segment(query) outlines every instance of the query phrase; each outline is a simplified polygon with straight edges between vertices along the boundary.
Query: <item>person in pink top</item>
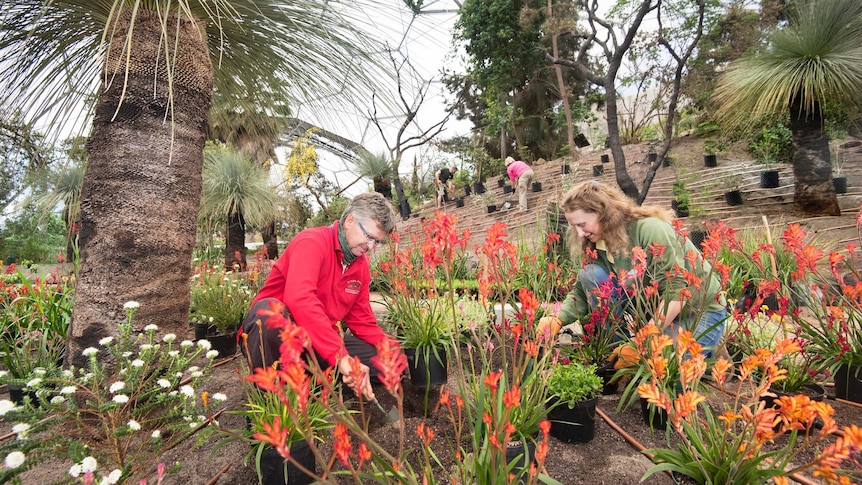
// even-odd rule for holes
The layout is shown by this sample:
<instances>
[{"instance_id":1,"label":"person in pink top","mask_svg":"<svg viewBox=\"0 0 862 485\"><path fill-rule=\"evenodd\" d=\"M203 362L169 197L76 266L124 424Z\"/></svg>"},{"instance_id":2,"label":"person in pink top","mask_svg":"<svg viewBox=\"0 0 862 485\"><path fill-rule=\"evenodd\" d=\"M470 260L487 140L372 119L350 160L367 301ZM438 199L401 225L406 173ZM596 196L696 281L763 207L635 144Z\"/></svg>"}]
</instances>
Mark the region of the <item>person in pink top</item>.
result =
<instances>
[{"instance_id":1,"label":"person in pink top","mask_svg":"<svg viewBox=\"0 0 862 485\"><path fill-rule=\"evenodd\" d=\"M534 173L531 167L523 161L516 161L510 156L505 159L505 163L507 168L507 173L513 185L517 190L519 201L519 211L525 211L527 208L527 192L531 182L534 177Z\"/></svg>"},{"instance_id":2,"label":"person in pink top","mask_svg":"<svg viewBox=\"0 0 862 485\"><path fill-rule=\"evenodd\" d=\"M340 219L329 226L306 229L293 238L274 266L251 306L243 323L243 331L247 336L246 344L240 346L253 368L270 366L279 360L281 340L277 331L266 326L271 303L276 299L285 306L284 314L307 332L315 355L322 367L337 366L345 385L356 385L349 376L349 356L360 357L363 379L358 386L369 400L374 397L371 380L376 379L377 369L369 365L370 359L377 354L374 343L389 337L379 326L371 307L369 294L370 272L368 252L383 244L395 228L394 211L390 203L378 192L359 194L349 203ZM337 322L342 322L346 328L342 335Z\"/></svg>"}]
</instances>

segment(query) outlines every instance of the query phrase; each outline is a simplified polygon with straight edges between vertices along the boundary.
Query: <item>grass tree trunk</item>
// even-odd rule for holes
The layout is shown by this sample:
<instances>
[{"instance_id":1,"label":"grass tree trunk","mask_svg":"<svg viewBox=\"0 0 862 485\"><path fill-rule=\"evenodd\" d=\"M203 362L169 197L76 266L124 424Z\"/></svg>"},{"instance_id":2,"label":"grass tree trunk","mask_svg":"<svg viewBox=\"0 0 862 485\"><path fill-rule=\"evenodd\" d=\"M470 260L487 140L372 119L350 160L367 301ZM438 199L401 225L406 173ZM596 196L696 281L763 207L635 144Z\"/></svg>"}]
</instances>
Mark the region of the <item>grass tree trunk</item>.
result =
<instances>
[{"instance_id":1,"label":"grass tree trunk","mask_svg":"<svg viewBox=\"0 0 862 485\"><path fill-rule=\"evenodd\" d=\"M127 71L125 54L119 48L126 40L130 17L124 15L113 29L112 48L102 71L103 87L99 95L91 134L87 144L89 160L82 188L79 236L81 262L77 280L67 357L73 363L82 364L81 351L89 346L97 347L101 338L116 334L117 323L124 319L123 304L128 301L137 301L141 305L136 317L136 328L157 323L162 331L184 335L188 332L189 287L190 265L201 191L202 152L205 139L205 126L212 96L213 69L200 23L168 16L165 32L180 38L166 47L160 36L163 28L156 12L140 11L137 16ZM169 49L173 70L173 110L169 103L164 48Z\"/></svg>"},{"instance_id":2,"label":"grass tree trunk","mask_svg":"<svg viewBox=\"0 0 862 485\"><path fill-rule=\"evenodd\" d=\"M795 188L794 203L796 209L808 215L840 215L840 209L832 181L832 170L828 140L824 134L822 114L819 106L809 109L806 114L797 103L792 103L790 108L792 137L795 150L793 164Z\"/></svg>"},{"instance_id":3,"label":"grass tree trunk","mask_svg":"<svg viewBox=\"0 0 862 485\"><path fill-rule=\"evenodd\" d=\"M274 221L265 225L262 232L262 236L265 248L266 248L267 259L274 260L278 258L279 252L277 237L276 222Z\"/></svg>"},{"instance_id":4,"label":"grass tree trunk","mask_svg":"<svg viewBox=\"0 0 862 485\"><path fill-rule=\"evenodd\" d=\"M236 264L242 269L246 268L245 226L245 222L241 211L235 211L229 214L226 233L225 256L225 266L226 270L232 270Z\"/></svg>"}]
</instances>

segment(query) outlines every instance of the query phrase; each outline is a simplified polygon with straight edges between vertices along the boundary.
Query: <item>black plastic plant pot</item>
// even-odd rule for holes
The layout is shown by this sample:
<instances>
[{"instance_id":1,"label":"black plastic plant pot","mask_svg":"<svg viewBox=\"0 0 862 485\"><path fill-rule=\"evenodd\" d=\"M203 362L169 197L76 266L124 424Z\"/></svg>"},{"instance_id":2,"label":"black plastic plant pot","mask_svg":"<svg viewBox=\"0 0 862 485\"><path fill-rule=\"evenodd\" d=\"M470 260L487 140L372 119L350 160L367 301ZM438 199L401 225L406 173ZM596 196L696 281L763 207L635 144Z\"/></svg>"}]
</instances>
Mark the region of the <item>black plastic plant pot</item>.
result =
<instances>
[{"instance_id":1,"label":"black plastic plant pot","mask_svg":"<svg viewBox=\"0 0 862 485\"><path fill-rule=\"evenodd\" d=\"M464 206L464 202L463 198L456 198L455 200L455 204L456 208L460 208Z\"/></svg>"},{"instance_id":2,"label":"black plastic plant pot","mask_svg":"<svg viewBox=\"0 0 862 485\"><path fill-rule=\"evenodd\" d=\"M503 194L509 194L514 192L514 188L510 185L503 185Z\"/></svg>"},{"instance_id":3,"label":"black plastic plant pot","mask_svg":"<svg viewBox=\"0 0 862 485\"><path fill-rule=\"evenodd\" d=\"M473 192L478 195L484 194L486 190L484 184L481 182L477 182L473 183Z\"/></svg>"},{"instance_id":4,"label":"black plastic plant pot","mask_svg":"<svg viewBox=\"0 0 862 485\"><path fill-rule=\"evenodd\" d=\"M770 170L761 172L760 177L760 188L776 188L780 186L779 173L777 170Z\"/></svg>"},{"instance_id":5,"label":"black plastic plant pot","mask_svg":"<svg viewBox=\"0 0 862 485\"><path fill-rule=\"evenodd\" d=\"M505 179L501 177L502 178L498 179L498 187L504 187L505 185Z\"/></svg>"},{"instance_id":6,"label":"black plastic plant pot","mask_svg":"<svg viewBox=\"0 0 862 485\"><path fill-rule=\"evenodd\" d=\"M593 175L597 177L603 175L604 171L604 169L603 165L594 165L592 169L593 171Z\"/></svg>"},{"instance_id":7,"label":"black plastic plant pot","mask_svg":"<svg viewBox=\"0 0 862 485\"><path fill-rule=\"evenodd\" d=\"M570 166L567 164L563 164L561 167L561 172L564 176L565 175L570 173Z\"/></svg>"},{"instance_id":8,"label":"black plastic plant pot","mask_svg":"<svg viewBox=\"0 0 862 485\"><path fill-rule=\"evenodd\" d=\"M654 163L657 159L657 153L653 152L650 152L648 155L648 159L649 163Z\"/></svg>"},{"instance_id":9,"label":"black plastic plant pot","mask_svg":"<svg viewBox=\"0 0 862 485\"><path fill-rule=\"evenodd\" d=\"M542 190L542 186L541 182L533 182L531 186L532 193L533 192L539 192Z\"/></svg>"},{"instance_id":10,"label":"black plastic plant pot","mask_svg":"<svg viewBox=\"0 0 862 485\"><path fill-rule=\"evenodd\" d=\"M417 388L430 388L438 387L447 383L448 377L448 356L445 349L438 349L439 360L433 351L423 352L415 352L407 353L408 361L408 366L411 382Z\"/></svg>"},{"instance_id":11,"label":"black plastic plant pot","mask_svg":"<svg viewBox=\"0 0 862 485\"><path fill-rule=\"evenodd\" d=\"M705 167L707 167L712 168L717 167L717 156L714 154L707 154L705 155L704 156L704 163Z\"/></svg>"},{"instance_id":12,"label":"black plastic plant pot","mask_svg":"<svg viewBox=\"0 0 862 485\"><path fill-rule=\"evenodd\" d=\"M835 392L836 398L842 399L857 403L862 403L862 367L858 366L851 366L843 363L836 371L834 376Z\"/></svg>"},{"instance_id":13,"label":"black plastic plant pot","mask_svg":"<svg viewBox=\"0 0 862 485\"><path fill-rule=\"evenodd\" d=\"M598 397L577 402L573 408L569 408L568 404L563 403L553 408L548 414L548 418L551 423L550 434L561 441L568 443L586 443L592 440L595 435L596 407Z\"/></svg>"},{"instance_id":14,"label":"black plastic plant pot","mask_svg":"<svg viewBox=\"0 0 862 485\"><path fill-rule=\"evenodd\" d=\"M707 232L702 230L691 230L688 237L696 247L700 250L702 250L702 246L707 236Z\"/></svg>"},{"instance_id":15,"label":"black plastic plant pot","mask_svg":"<svg viewBox=\"0 0 862 485\"><path fill-rule=\"evenodd\" d=\"M726 203L730 206L736 206L744 204L743 203L742 193L738 190L732 190L724 193Z\"/></svg>"},{"instance_id":16,"label":"black plastic plant pot","mask_svg":"<svg viewBox=\"0 0 862 485\"><path fill-rule=\"evenodd\" d=\"M495 212L497 210L497 206L495 204L491 204L486 207L486 209L488 214Z\"/></svg>"},{"instance_id":17,"label":"black plastic plant pot","mask_svg":"<svg viewBox=\"0 0 862 485\"><path fill-rule=\"evenodd\" d=\"M510 443L506 449L506 456L507 464L510 465L514 464L516 476L518 473L519 469L528 469L535 460L536 443L532 441L528 441L525 447L524 442L516 443Z\"/></svg>"},{"instance_id":18,"label":"black plastic plant pot","mask_svg":"<svg viewBox=\"0 0 862 485\"><path fill-rule=\"evenodd\" d=\"M612 395L617 393L619 382L612 379L617 370L614 367L614 362L609 362L596 368L595 373L602 378L603 382L602 395Z\"/></svg>"},{"instance_id":19,"label":"black plastic plant pot","mask_svg":"<svg viewBox=\"0 0 862 485\"><path fill-rule=\"evenodd\" d=\"M666 429L668 420L668 416L666 411L649 403L646 398L640 398L640 405L643 419L652 429Z\"/></svg>"},{"instance_id":20,"label":"black plastic plant pot","mask_svg":"<svg viewBox=\"0 0 862 485\"><path fill-rule=\"evenodd\" d=\"M210 335L216 334L216 327L208 323L193 323L194 330L195 340L199 340L206 339Z\"/></svg>"},{"instance_id":21,"label":"black plastic plant pot","mask_svg":"<svg viewBox=\"0 0 862 485\"><path fill-rule=\"evenodd\" d=\"M314 477L306 474L289 460L285 460L273 447L262 450L260 461L261 482L265 485L307 485L315 482ZM296 460L309 470L316 471L316 459L307 442L299 441L292 444L289 449L291 457Z\"/></svg>"},{"instance_id":22,"label":"black plastic plant pot","mask_svg":"<svg viewBox=\"0 0 862 485\"><path fill-rule=\"evenodd\" d=\"M665 157L662 163L663 167L670 167L672 162L670 157Z\"/></svg>"},{"instance_id":23,"label":"black plastic plant pot","mask_svg":"<svg viewBox=\"0 0 862 485\"><path fill-rule=\"evenodd\" d=\"M847 180L846 176L840 176L832 178L833 184L836 194L845 194L847 191Z\"/></svg>"},{"instance_id":24,"label":"black plastic plant pot","mask_svg":"<svg viewBox=\"0 0 862 485\"><path fill-rule=\"evenodd\" d=\"M464 188L465 194L465 196L470 196L471 194L471 189L470 185L466 185Z\"/></svg>"},{"instance_id":25,"label":"black plastic plant pot","mask_svg":"<svg viewBox=\"0 0 862 485\"><path fill-rule=\"evenodd\" d=\"M677 200L671 200L671 206L677 218L689 217L689 208L680 206Z\"/></svg>"},{"instance_id":26,"label":"black plastic plant pot","mask_svg":"<svg viewBox=\"0 0 862 485\"><path fill-rule=\"evenodd\" d=\"M211 343L211 349L218 351L218 358L225 358L233 356L236 352L238 348L237 337L237 331L228 334L209 336L205 338Z\"/></svg>"},{"instance_id":27,"label":"black plastic plant pot","mask_svg":"<svg viewBox=\"0 0 862 485\"><path fill-rule=\"evenodd\" d=\"M609 155L605 154L604 154L600 156L601 162L602 163L608 163L610 162L610 158Z\"/></svg>"}]
</instances>

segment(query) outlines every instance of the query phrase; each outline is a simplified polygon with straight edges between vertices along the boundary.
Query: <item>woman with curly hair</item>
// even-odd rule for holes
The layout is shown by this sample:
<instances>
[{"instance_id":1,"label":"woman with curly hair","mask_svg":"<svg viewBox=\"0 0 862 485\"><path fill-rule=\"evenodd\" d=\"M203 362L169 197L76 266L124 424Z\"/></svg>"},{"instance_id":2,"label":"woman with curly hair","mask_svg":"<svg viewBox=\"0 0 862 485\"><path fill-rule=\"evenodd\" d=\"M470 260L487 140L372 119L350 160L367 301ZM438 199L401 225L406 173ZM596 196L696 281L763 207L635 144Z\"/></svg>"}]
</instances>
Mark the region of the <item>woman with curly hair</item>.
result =
<instances>
[{"instance_id":1,"label":"woman with curly hair","mask_svg":"<svg viewBox=\"0 0 862 485\"><path fill-rule=\"evenodd\" d=\"M705 348L705 355L710 356L722 337L726 315L726 304L718 279L692 242L675 231L669 211L656 206L638 206L618 189L591 180L575 186L564 195L561 206L570 225L569 238L574 259L582 257L583 265L573 289L563 303L558 319L546 319L540 326L549 325L553 334L562 326L578 321L588 321L593 311L603 305L611 305L605 323L623 311L634 317L638 314L649 313L645 316L673 337L681 329L689 329ZM634 291L643 291L651 287L658 294L658 304L651 309L634 308ZM638 265L634 255L646 260Z\"/></svg>"}]
</instances>

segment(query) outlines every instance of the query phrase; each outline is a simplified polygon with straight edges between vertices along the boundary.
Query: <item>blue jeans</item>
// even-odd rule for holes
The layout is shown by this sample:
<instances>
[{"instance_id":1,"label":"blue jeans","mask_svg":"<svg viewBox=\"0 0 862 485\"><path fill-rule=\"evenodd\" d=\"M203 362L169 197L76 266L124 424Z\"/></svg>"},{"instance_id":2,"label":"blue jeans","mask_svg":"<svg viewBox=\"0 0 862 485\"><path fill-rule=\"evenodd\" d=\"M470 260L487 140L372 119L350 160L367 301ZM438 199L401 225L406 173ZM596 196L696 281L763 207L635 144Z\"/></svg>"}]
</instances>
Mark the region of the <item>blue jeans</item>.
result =
<instances>
[{"instance_id":1,"label":"blue jeans","mask_svg":"<svg viewBox=\"0 0 862 485\"><path fill-rule=\"evenodd\" d=\"M675 320L673 325L664 331L674 338L680 329L690 329L699 343L704 347L703 353L707 358L712 356L715 348L721 340L725 325L726 309L704 313L695 329L693 324L696 315L689 316L681 320ZM588 296L590 308L595 309L598 304L598 298L595 293L599 286L610 279L609 273L600 266L593 264L588 264L582 268L578 276L578 282ZM614 289L611 295L611 301L614 313L620 315L626 306L628 298L624 290L614 281Z\"/></svg>"}]
</instances>

